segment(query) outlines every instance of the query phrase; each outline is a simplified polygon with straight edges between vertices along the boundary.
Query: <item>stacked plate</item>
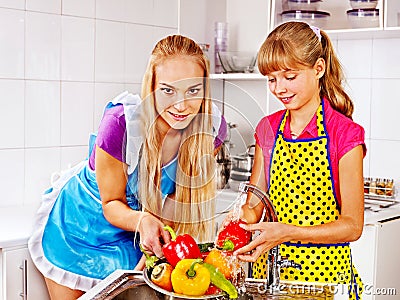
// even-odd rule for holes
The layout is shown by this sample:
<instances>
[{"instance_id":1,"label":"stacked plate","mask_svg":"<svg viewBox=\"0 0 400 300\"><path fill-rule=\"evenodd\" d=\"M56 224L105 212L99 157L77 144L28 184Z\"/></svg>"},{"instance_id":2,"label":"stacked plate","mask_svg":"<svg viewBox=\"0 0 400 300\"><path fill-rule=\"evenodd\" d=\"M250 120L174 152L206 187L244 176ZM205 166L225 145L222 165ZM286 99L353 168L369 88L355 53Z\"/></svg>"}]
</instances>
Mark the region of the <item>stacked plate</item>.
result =
<instances>
[{"instance_id":1,"label":"stacked plate","mask_svg":"<svg viewBox=\"0 0 400 300\"><path fill-rule=\"evenodd\" d=\"M379 26L379 9L376 9L379 0L350 0L350 4L352 9L347 11L347 15L351 26L355 28L370 28Z\"/></svg>"},{"instance_id":2,"label":"stacked plate","mask_svg":"<svg viewBox=\"0 0 400 300\"><path fill-rule=\"evenodd\" d=\"M327 20L330 16L330 13L318 10L322 0L288 0L288 6L289 10L283 11L281 15L283 23L284 22L296 20L294 21L302 21L306 22L311 25L316 26L320 28L324 28L326 24Z\"/></svg>"}]
</instances>

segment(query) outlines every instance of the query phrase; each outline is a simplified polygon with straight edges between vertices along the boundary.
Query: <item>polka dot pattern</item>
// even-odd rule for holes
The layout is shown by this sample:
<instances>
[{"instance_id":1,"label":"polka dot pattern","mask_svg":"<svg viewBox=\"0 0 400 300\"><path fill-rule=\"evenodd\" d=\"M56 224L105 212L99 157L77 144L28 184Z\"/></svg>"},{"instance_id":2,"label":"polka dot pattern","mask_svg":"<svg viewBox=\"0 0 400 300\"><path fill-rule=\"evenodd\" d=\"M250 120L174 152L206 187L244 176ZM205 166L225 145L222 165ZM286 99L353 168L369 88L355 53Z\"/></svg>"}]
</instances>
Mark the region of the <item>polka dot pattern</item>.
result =
<instances>
[{"instance_id":1,"label":"polka dot pattern","mask_svg":"<svg viewBox=\"0 0 400 300\"><path fill-rule=\"evenodd\" d=\"M300 140L289 141L284 139L282 135L278 135L272 159L270 189L270 197L277 210L279 222L300 226L310 226L332 222L338 218L339 214L336 205L336 201L333 191L333 184L330 169L330 164L327 153L328 141L323 124L323 115L322 106L320 106L317 112L317 126L319 134L319 138L304 141ZM286 113L284 120L281 124L280 131L283 132L288 113Z\"/></svg>"},{"instance_id":2,"label":"polka dot pattern","mask_svg":"<svg viewBox=\"0 0 400 300\"><path fill-rule=\"evenodd\" d=\"M328 223L338 219L339 214L334 193L330 169L330 162L328 156L328 142L323 121L323 110L321 104L316 114L317 118L318 138L310 140L289 140L283 138L283 134L279 134L275 143L270 172L270 187L269 191L270 197L277 211L279 222L299 226L310 226ZM294 241L295 245L281 245L281 255L302 264L302 270L297 270L293 268L281 268L281 279L308 282L317 282L328 283L339 282L345 278L346 283L350 283L351 275L357 274L351 263L350 246L336 246L320 245L316 246L304 245L298 246L299 242ZM253 266L253 277L258 278L267 278L267 254L263 254ZM282 133L288 116L287 112L278 130Z\"/></svg>"},{"instance_id":3,"label":"polka dot pattern","mask_svg":"<svg viewBox=\"0 0 400 300\"><path fill-rule=\"evenodd\" d=\"M346 246L314 246L310 247L306 246L299 247L292 245L281 245L280 252L283 257L302 263L303 269L299 270L291 268L285 269L281 269L281 280L292 280L310 282L321 282L326 283L342 281L345 277L352 273L351 266L350 247Z\"/></svg>"}]
</instances>

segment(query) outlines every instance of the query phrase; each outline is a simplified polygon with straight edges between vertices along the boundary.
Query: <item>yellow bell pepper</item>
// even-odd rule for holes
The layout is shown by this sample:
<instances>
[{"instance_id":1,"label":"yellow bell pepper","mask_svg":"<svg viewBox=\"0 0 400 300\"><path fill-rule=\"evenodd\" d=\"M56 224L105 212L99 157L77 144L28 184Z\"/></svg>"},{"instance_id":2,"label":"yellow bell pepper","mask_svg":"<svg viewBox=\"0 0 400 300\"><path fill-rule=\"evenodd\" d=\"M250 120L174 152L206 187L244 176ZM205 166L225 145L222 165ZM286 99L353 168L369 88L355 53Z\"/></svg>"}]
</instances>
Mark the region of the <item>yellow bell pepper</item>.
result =
<instances>
[{"instance_id":1,"label":"yellow bell pepper","mask_svg":"<svg viewBox=\"0 0 400 300\"><path fill-rule=\"evenodd\" d=\"M171 280L174 292L180 294L191 296L201 296L205 294L210 284L210 273L208 269L201 265L202 259L183 259L178 262L171 274Z\"/></svg>"}]
</instances>

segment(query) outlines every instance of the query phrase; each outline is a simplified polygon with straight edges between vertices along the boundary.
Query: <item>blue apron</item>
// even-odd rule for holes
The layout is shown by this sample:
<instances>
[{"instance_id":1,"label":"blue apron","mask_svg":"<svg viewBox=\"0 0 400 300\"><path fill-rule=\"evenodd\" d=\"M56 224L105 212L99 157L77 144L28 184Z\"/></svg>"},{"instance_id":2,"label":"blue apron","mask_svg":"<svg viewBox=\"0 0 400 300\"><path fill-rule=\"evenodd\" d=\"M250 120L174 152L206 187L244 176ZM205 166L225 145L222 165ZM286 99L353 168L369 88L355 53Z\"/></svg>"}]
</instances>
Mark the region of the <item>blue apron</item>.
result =
<instances>
[{"instance_id":1,"label":"blue apron","mask_svg":"<svg viewBox=\"0 0 400 300\"><path fill-rule=\"evenodd\" d=\"M141 258L142 254L139 248L139 234L123 230L112 225L104 218L95 172L89 169L88 159L81 169L69 178L58 194L44 230L42 244L44 255L49 262L62 269L76 274L98 279L104 278L117 269L133 269ZM175 180L177 164L177 157L167 165L162 168L161 190L164 197L175 192ZM137 197L138 185L138 165L129 176L126 191L128 205L134 210L141 210ZM91 138L89 152L93 149L95 139ZM51 187L45 194L49 194L53 191Z\"/></svg>"},{"instance_id":2,"label":"blue apron","mask_svg":"<svg viewBox=\"0 0 400 300\"><path fill-rule=\"evenodd\" d=\"M95 172L89 169L88 159L67 170L61 172L60 176L42 196L42 202L37 214L32 234L28 242L28 246L31 257L38 270L47 278L70 288L85 291L89 290L101 280L117 269L134 269L141 256L139 245L140 238L138 233L125 231L110 224L104 217ZM140 150L143 140L140 130L140 97L127 92L123 92L106 105L106 110L117 105L123 105L126 124L126 146L125 161L127 165L128 183L126 189L126 196L129 207L136 211L141 209L138 199L138 166ZM175 182L177 166L177 157L161 169L161 191L164 198L168 195L175 192ZM217 137L222 118L217 106L213 105L213 133ZM89 144L89 154L93 151L96 136L92 135Z\"/></svg>"}]
</instances>

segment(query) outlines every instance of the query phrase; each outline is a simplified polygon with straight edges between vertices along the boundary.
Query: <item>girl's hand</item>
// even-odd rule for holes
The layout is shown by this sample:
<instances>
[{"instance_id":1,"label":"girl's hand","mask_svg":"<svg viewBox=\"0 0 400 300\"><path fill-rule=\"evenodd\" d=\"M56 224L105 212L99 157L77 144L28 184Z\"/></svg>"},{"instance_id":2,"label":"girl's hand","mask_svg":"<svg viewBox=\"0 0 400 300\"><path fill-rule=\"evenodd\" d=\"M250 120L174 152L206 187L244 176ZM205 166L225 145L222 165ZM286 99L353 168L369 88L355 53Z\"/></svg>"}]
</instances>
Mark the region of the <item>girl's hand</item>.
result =
<instances>
[{"instance_id":1,"label":"girl's hand","mask_svg":"<svg viewBox=\"0 0 400 300\"><path fill-rule=\"evenodd\" d=\"M140 235L141 244L144 250L150 255L155 255L160 258L163 257L162 245L170 241L170 236L168 232L163 229L164 225L159 219L147 212L143 212L138 225L137 231Z\"/></svg>"},{"instance_id":2,"label":"girl's hand","mask_svg":"<svg viewBox=\"0 0 400 300\"><path fill-rule=\"evenodd\" d=\"M275 246L280 244L290 239L286 234L290 229L290 225L283 224L278 222L259 222L261 223L249 224L241 224L240 226L245 229L252 232L259 231L259 234L247 245L237 250L233 254L239 259L243 261L250 262L255 262L259 256L268 251Z\"/></svg>"}]
</instances>

